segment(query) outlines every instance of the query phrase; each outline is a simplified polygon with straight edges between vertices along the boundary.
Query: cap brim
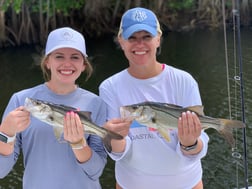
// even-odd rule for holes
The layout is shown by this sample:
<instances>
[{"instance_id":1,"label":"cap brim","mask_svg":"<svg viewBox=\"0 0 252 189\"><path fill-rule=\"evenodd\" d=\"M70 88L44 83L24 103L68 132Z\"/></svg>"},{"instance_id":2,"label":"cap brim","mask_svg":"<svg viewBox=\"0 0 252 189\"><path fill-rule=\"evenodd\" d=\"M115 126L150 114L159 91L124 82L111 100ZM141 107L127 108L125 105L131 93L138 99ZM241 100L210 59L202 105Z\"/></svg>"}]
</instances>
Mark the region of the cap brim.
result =
<instances>
[{"instance_id":1,"label":"cap brim","mask_svg":"<svg viewBox=\"0 0 252 189\"><path fill-rule=\"evenodd\" d=\"M62 48L71 48L77 50L85 57L87 57L87 56L83 51L80 46L79 50L77 47L76 49L76 45L66 44L60 44L62 45L58 45L51 49L49 50L51 51L47 51L46 54L47 55L54 51L55 50Z\"/></svg>"},{"instance_id":2,"label":"cap brim","mask_svg":"<svg viewBox=\"0 0 252 189\"><path fill-rule=\"evenodd\" d=\"M122 32L122 36L124 39L128 39L133 33L141 31L145 31L149 33L154 37L156 36L158 32L157 33L157 29L145 24L136 24L128 28Z\"/></svg>"}]
</instances>

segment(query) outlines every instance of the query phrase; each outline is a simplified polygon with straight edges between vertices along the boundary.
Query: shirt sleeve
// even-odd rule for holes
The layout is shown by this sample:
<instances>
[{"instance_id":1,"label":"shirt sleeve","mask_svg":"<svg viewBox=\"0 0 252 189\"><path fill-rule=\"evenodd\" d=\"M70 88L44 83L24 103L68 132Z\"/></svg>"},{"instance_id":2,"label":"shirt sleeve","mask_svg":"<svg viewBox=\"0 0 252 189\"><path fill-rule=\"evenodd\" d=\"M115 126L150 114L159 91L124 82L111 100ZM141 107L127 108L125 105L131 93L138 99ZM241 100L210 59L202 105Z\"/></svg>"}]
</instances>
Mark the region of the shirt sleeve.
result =
<instances>
[{"instance_id":1,"label":"shirt sleeve","mask_svg":"<svg viewBox=\"0 0 252 189\"><path fill-rule=\"evenodd\" d=\"M200 138L202 141L203 145L202 149L198 154L192 155L187 155L183 154L183 152L181 150L179 142L178 143L176 149L176 151L183 159L184 157L185 161L193 162L191 161L197 161L201 159L205 156L206 156L208 147L208 143L209 139L208 135L203 131L202 130Z\"/></svg>"},{"instance_id":2,"label":"shirt sleeve","mask_svg":"<svg viewBox=\"0 0 252 189\"><path fill-rule=\"evenodd\" d=\"M174 89L177 99L177 105L179 105L183 107L186 107L198 105L202 105L202 103L198 84L196 80L188 73L180 70L180 74L175 75L178 77L173 77L172 83L173 81L174 85ZM176 150L179 155L185 158L190 161L193 161L198 160L205 156L207 152L208 146L209 137L208 136L203 130L200 137L202 141L203 145L201 152L195 155L189 156L185 156L181 151L179 143L179 141L177 145Z\"/></svg>"},{"instance_id":3,"label":"shirt sleeve","mask_svg":"<svg viewBox=\"0 0 252 189\"><path fill-rule=\"evenodd\" d=\"M99 178L102 174L104 169L107 162L107 154L103 146L103 144L101 140L98 136L92 135L91 134L87 140L87 141L89 145L92 150L92 155L90 159L86 162L82 163L79 163L79 164L82 168L84 172L88 175L90 179L94 180L98 180Z\"/></svg>"},{"instance_id":4,"label":"shirt sleeve","mask_svg":"<svg viewBox=\"0 0 252 189\"><path fill-rule=\"evenodd\" d=\"M99 86L99 95L103 100L106 104L107 108L107 120L109 120L113 118L119 117L120 116L119 113L118 103L117 102L116 95L113 94L113 88L111 83L110 83L109 80L105 81Z\"/></svg>"},{"instance_id":5,"label":"shirt sleeve","mask_svg":"<svg viewBox=\"0 0 252 189\"><path fill-rule=\"evenodd\" d=\"M0 178L4 178L12 169L18 158L20 151L20 134L17 134L17 135L14 148L14 152L11 154L7 156L1 155L0 153L0 168L1 166L0 173ZM10 100L4 112L2 119L4 119L9 112L13 110L17 107L19 106L18 100L15 95L13 95Z\"/></svg>"},{"instance_id":6,"label":"shirt sleeve","mask_svg":"<svg viewBox=\"0 0 252 189\"><path fill-rule=\"evenodd\" d=\"M118 108L119 110L118 104L115 98L116 98L116 95L113 94L113 89L112 84L108 81L110 80L105 80L99 87L99 94L106 104L107 108L107 114L108 112L107 119L108 120L109 120L113 118L120 117ZM107 152L108 154L113 160L117 161L121 159L127 154L130 149L131 144L131 140L127 135L126 137L126 147L123 153L118 153L110 152L112 153Z\"/></svg>"},{"instance_id":7,"label":"shirt sleeve","mask_svg":"<svg viewBox=\"0 0 252 189\"><path fill-rule=\"evenodd\" d=\"M83 170L91 179L96 180L102 175L104 168L107 162L107 154L103 145L102 139L98 136L94 135L89 135L87 139L88 144L92 150L92 155L90 159L86 162L84 163L80 163L80 167L81 166ZM106 119L106 104L100 99L96 99L96 103L95 110L96 112L98 110L97 114L92 117L92 118L96 124L101 126L105 123Z\"/></svg>"},{"instance_id":8,"label":"shirt sleeve","mask_svg":"<svg viewBox=\"0 0 252 189\"><path fill-rule=\"evenodd\" d=\"M131 148L130 149L131 143L131 139L127 136L125 137L126 141L126 146L124 152L120 153L110 152L112 153L107 152L109 156L110 156L112 160L117 161L118 161L124 158L125 156Z\"/></svg>"}]
</instances>

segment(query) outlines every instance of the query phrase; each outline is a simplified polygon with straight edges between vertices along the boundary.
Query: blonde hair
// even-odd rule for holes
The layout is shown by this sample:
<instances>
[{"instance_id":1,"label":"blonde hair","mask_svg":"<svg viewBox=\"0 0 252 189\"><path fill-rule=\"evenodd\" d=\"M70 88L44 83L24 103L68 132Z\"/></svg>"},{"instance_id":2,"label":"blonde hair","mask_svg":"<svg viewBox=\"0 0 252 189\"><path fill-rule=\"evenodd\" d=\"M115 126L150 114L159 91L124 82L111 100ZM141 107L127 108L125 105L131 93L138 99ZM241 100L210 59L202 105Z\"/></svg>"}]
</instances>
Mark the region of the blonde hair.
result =
<instances>
[{"instance_id":1,"label":"blonde hair","mask_svg":"<svg viewBox=\"0 0 252 189\"><path fill-rule=\"evenodd\" d=\"M47 62L50 55L49 53L48 55L43 57L41 61L40 66L42 71L43 77L46 82L51 80L51 70L47 68L46 63ZM87 81L91 76L93 72L93 68L91 64L87 58L83 56L84 61L84 65L86 65L86 67L84 71L85 73L86 71L86 76L85 81Z\"/></svg>"}]
</instances>

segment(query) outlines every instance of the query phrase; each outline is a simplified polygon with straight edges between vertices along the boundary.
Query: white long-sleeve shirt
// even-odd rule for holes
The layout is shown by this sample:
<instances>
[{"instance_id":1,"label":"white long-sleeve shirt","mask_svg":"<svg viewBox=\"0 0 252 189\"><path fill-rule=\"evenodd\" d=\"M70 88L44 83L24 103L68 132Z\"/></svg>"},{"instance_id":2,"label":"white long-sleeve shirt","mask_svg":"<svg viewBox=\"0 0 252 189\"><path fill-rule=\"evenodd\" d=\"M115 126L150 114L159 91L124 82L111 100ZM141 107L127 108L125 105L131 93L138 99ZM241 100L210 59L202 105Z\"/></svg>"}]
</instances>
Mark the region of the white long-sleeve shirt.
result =
<instances>
[{"instance_id":1,"label":"white long-sleeve shirt","mask_svg":"<svg viewBox=\"0 0 252 189\"><path fill-rule=\"evenodd\" d=\"M125 151L121 154L109 153L110 157L116 161L115 169L116 179L120 186L124 189L151 189L155 188L162 189L190 189L198 183L202 178L202 173L201 158L205 156L207 152L208 142L209 139L206 133L202 131L201 138L203 142L203 149L199 154L187 156L182 153L180 147L176 130L170 131L171 142L165 141L157 131L151 130L144 126L140 125L135 120L131 126L129 134L126 138L127 142ZM102 99L106 102L108 114L107 120L116 117L120 117L119 110L120 106L128 105L148 101L163 102L178 105L184 107L202 104L197 82L193 78L189 73L175 68L166 64L164 70L157 76L147 79L138 79L131 76L126 69L114 75L102 82L99 88L99 92Z\"/></svg>"}]
</instances>

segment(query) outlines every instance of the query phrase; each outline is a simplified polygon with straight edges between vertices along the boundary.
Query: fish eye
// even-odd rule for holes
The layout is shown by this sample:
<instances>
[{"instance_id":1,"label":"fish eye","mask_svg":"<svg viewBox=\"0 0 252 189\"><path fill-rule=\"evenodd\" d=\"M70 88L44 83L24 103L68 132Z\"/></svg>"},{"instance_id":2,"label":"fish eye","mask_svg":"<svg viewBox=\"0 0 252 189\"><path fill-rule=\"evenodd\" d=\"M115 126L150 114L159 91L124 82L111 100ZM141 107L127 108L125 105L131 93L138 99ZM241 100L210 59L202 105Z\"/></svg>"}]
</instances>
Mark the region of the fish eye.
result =
<instances>
[{"instance_id":1,"label":"fish eye","mask_svg":"<svg viewBox=\"0 0 252 189\"><path fill-rule=\"evenodd\" d=\"M156 118L153 118L151 119L153 123L156 123Z\"/></svg>"},{"instance_id":2,"label":"fish eye","mask_svg":"<svg viewBox=\"0 0 252 189\"><path fill-rule=\"evenodd\" d=\"M54 117L52 116L47 117L50 119L48 120L54 121Z\"/></svg>"}]
</instances>

